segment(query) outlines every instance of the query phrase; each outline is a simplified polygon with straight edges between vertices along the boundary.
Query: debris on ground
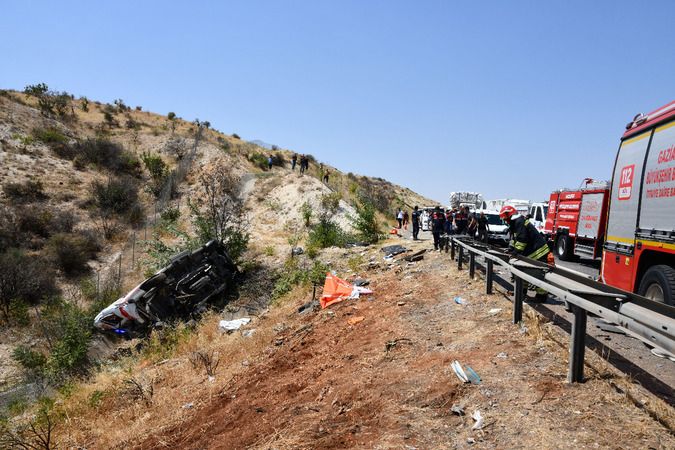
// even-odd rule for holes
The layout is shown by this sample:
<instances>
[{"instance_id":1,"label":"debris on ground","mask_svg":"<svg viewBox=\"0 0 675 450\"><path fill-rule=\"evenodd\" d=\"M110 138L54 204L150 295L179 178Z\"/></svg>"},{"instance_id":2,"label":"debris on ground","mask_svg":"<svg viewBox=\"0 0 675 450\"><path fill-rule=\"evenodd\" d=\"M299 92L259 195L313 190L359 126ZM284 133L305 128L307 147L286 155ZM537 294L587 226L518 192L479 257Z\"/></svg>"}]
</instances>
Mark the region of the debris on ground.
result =
<instances>
[{"instance_id":1,"label":"debris on ground","mask_svg":"<svg viewBox=\"0 0 675 450\"><path fill-rule=\"evenodd\" d=\"M496 355L496 357L502 359L506 359L508 357L507 353L503 352L500 352L500 353Z\"/></svg>"},{"instance_id":2,"label":"debris on ground","mask_svg":"<svg viewBox=\"0 0 675 450\"><path fill-rule=\"evenodd\" d=\"M601 330L613 333L619 334L626 335L626 334L625 330L613 324L602 319L598 319L596 322L596 327L600 328Z\"/></svg>"},{"instance_id":3,"label":"debris on ground","mask_svg":"<svg viewBox=\"0 0 675 450\"><path fill-rule=\"evenodd\" d=\"M358 317L353 317L348 319L348 323L353 326L363 321L366 318L363 316L356 316Z\"/></svg>"},{"instance_id":4,"label":"debris on ground","mask_svg":"<svg viewBox=\"0 0 675 450\"><path fill-rule=\"evenodd\" d=\"M458 360L454 360L451 364L451 367L457 376L463 383L480 384L481 380L477 373L469 366L462 367Z\"/></svg>"},{"instance_id":5,"label":"debris on ground","mask_svg":"<svg viewBox=\"0 0 675 450\"><path fill-rule=\"evenodd\" d=\"M499 314L502 310L502 308L493 308L489 310L488 313L489 316L493 316Z\"/></svg>"},{"instance_id":6,"label":"debris on ground","mask_svg":"<svg viewBox=\"0 0 675 450\"><path fill-rule=\"evenodd\" d=\"M387 353L394 348L400 343L403 343L412 344L412 343L411 339L407 338L399 338L389 341L385 344L385 350Z\"/></svg>"},{"instance_id":7,"label":"debris on ground","mask_svg":"<svg viewBox=\"0 0 675 450\"><path fill-rule=\"evenodd\" d=\"M404 306L406 303L402 301L398 301L400 302L397 302L397 306Z\"/></svg>"},{"instance_id":8,"label":"debris on ground","mask_svg":"<svg viewBox=\"0 0 675 450\"><path fill-rule=\"evenodd\" d=\"M484 419L481 414L480 410L475 410L473 414L472 415L473 420L474 419L475 423L472 428L474 430L479 430L483 427L484 421Z\"/></svg>"},{"instance_id":9,"label":"debris on ground","mask_svg":"<svg viewBox=\"0 0 675 450\"><path fill-rule=\"evenodd\" d=\"M381 251L385 253L385 257L392 257L397 255L408 251L409 250L401 245L389 245L391 246L386 246L381 248Z\"/></svg>"},{"instance_id":10,"label":"debris on ground","mask_svg":"<svg viewBox=\"0 0 675 450\"><path fill-rule=\"evenodd\" d=\"M422 260L424 257L424 253L426 252L426 248L416 252L412 254L405 257L405 261L410 262L416 262Z\"/></svg>"},{"instance_id":11,"label":"debris on ground","mask_svg":"<svg viewBox=\"0 0 675 450\"><path fill-rule=\"evenodd\" d=\"M303 314L307 312L319 309L321 303L317 300L313 300L301 305L298 309L298 313Z\"/></svg>"},{"instance_id":12,"label":"debris on ground","mask_svg":"<svg viewBox=\"0 0 675 450\"><path fill-rule=\"evenodd\" d=\"M296 256L304 254L304 249L301 247L294 247L291 252L293 256Z\"/></svg>"},{"instance_id":13,"label":"debris on ground","mask_svg":"<svg viewBox=\"0 0 675 450\"><path fill-rule=\"evenodd\" d=\"M226 321L228 320L221 320L219 323L219 329L222 331L229 332L234 331L238 329L242 326L248 324L252 319L246 317L244 318L237 319Z\"/></svg>"},{"instance_id":14,"label":"debris on ground","mask_svg":"<svg viewBox=\"0 0 675 450\"><path fill-rule=\"evenodd\" d=\"M453 404L451 408L451 412L459 416L463 416L465 414L464 409L463 407L457 404Z\"/></svg>"},{"instance_id":15,"label":"debris on ground","mask_svg":"<svg viewBox=\"0 0 675 450\"><path fill-rule=\"evenodd\" d=\"M329 272L326 276L323 292L320 302L321 308L324 309L331 305L342 301L346 299L358 299L362 295L372 294L373 291L360 286L355 286L344 280Z\"/></svg>"},{"instance_id":16,"label":"debris on ground","mask_svg":"<svg viewBox=\"0 0 675 450\"><path fill-rule=\"evenodd\" d=\"M354 278L353 284L356 286L366 286L370 284L370 280L361 278L356 278L355 280Z\"/></svg>"},{"instance_id":17,"label":"debris on ground","mask_svg":"<svg viewBox=\"0 0 675 450\"><path fill-rule=\"evenodd\" d=\"M253 336L256 330L257 329L248 329L250 330L245 330L242 332L242 336L245 337L249 337Z\"/></svg>"},{"instance_id":18,"label":"debris on ground","mask_svg":"<svg viewBox=\"0 0 675 450\"><path fill-rule=\"evenodd\" d=\"M464 304L467 302L464 299L458 296L457 295L454 299L454 302L457 304Z\"/></svg>"}]
</instances>

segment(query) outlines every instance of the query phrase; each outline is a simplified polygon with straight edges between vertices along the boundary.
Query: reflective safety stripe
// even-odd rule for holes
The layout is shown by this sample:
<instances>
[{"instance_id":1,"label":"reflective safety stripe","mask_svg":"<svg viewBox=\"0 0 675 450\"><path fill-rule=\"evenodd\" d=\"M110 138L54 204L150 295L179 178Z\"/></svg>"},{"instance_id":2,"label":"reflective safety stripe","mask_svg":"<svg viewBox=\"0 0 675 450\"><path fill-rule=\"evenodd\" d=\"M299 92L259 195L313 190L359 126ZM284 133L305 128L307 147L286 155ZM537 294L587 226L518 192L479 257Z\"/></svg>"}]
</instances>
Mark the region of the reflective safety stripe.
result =
<instances>
[{"instance_id":1,"label":"reflective safety stripe","mask_svg":"<svg viewBox=\"0 0 675 450\"><path fill-rule=\"evenodd\" d=\"M522 242L516 241L513 246L514 246L515 249L521 251L525 249L527 245L527 243L526 242Z\"/></svg>"},{"instance_id":2,"label":"reflective safety stripe","mask_svg":"<svg viewBox=\"0 0 675 450\"><path fill-rule=\"evenodd\" d=\"M549 251L548 245L546 244L541 247L526 257L533 259L538 259L546 255Z\"/></svg>"}]
</instances>

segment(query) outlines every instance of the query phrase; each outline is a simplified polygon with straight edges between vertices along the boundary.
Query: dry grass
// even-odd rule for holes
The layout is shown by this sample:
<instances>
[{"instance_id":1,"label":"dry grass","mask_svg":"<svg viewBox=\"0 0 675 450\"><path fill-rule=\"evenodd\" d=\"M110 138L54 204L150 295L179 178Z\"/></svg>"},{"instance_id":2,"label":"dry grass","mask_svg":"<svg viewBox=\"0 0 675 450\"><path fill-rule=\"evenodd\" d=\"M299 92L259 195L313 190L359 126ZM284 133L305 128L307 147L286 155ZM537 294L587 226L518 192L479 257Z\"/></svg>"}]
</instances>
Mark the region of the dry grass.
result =
<instances>
[{"instance_id":1,"label":"dry grass","mask_svg":"<svg viewBox=\"0 0 675 450\"><path fill-rule=\"evenodd\" d=\"M109 448L130 445L144 437L148 429L162 430L178 424L194 409L227 391L231 378L262 355L275 333L273 325L284 320L295 308L295 302L287 300L250 324L257 329L251 337L243 337L241 333L223 334L218 329L219 318L216 314L205 317L193 332L179 342L170 358L159 361L153 352L137 360L128 359L121 364L102 370L89 382L79 384L70 398L63 400L63 409L66 419L58 437L70 446L94 448ZM213 373L215 379L210 382L203 370L197 376L189 358L194 352L217 353L221 362ZM127 390L130 373L145 387L150 380L154 380L154 390L151 402L137 401ZM306 290L298 289L289 295L289 300L295 295L305 296ZM93 402L91 398L97 398L99 402Z\"/></svg>"}]
</instances>

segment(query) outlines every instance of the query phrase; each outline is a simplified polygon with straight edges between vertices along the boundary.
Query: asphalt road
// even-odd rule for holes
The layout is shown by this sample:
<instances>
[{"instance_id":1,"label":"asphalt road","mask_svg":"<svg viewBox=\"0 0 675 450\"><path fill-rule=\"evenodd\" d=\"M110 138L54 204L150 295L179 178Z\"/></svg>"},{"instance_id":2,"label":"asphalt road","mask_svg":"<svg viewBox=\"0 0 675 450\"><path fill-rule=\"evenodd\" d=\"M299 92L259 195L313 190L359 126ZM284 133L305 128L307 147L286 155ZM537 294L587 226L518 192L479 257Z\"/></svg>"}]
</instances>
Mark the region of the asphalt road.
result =
<instances>
[{"instance_id":1,"label":"asphalt road","mask_svg":"<svg viewBox=\"0 0 675 450\"><path fill-rule=\"evenodd\" d=\"M595 317L589 316L587 327L587 349L596 352L624 373L636 380L643 386L670 404L675 407L675 362L653 355L648 347L639 340L628 336L619 329L608 326ZM565 310L564 303L549 295L547 302L543 304L529 303L535 310L569 333L571 329L572 315ZM596 278L599 276L600 261L584 260L572 262L556 261L559 265ZM428 242L433 249L433 240L430 232L420 232L419 238ZM510 276L508 272L497 273L507 286L510 282ZM405 246L405 240L411 239L410 231L403 231L401 244ZM506 294L507 287L500 289ZM480 265L481 261L479 257L477 261Z\"/></svg>"}]
</instances>

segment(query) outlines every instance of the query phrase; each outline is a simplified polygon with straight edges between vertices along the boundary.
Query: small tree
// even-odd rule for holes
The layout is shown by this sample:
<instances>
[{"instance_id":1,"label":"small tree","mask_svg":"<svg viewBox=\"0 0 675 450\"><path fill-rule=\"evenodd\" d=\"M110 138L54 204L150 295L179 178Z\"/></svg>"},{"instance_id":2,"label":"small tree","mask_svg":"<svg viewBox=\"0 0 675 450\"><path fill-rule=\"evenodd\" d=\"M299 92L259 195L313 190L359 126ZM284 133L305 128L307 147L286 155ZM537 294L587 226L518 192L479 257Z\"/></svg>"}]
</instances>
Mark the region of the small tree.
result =
<instances>
[{"instance_id":1,"label":"small tree","mask_svg":"<svg viewBox=\"0 0 675 450\"><path fill-rule=\"evenodd\" d=\"M172 133L174 133L175 132L177 116L176 116L175 112L170 112L167 114L167 118L169 122L169 125L171 129Z\"/></svg>"},{"instance_id":2,"label":"small tree","mask_svg":"<svg viewBox=\"0 0 675 450\"><path fill-rule=\"evenodd\" d=\"M240 180L230 172L228 168L223 165L218 165L209 172L201 176L200 181L205 193L205 203L200 210L194 203L188 203L192 213L194 223L199 240L203 243L215 238L223 242L233 260L237 260L243 253L248 245L249 235L247 231L247 223L242 201L240 197Z\"/></svg>"},{"instance_id":3,"label":"small tree","mask_svg":"<svg viewBox=\"0 0 675 450\"><path fill-rule=\"evenodd\" d=\"M350 218L352 225L357 231L359 238L368 243L376 243L379 239L380 234L379 225L377 221L375 207L367 200L362 198L356 205L356 216Z\"/></svg>"}]
</instances>

